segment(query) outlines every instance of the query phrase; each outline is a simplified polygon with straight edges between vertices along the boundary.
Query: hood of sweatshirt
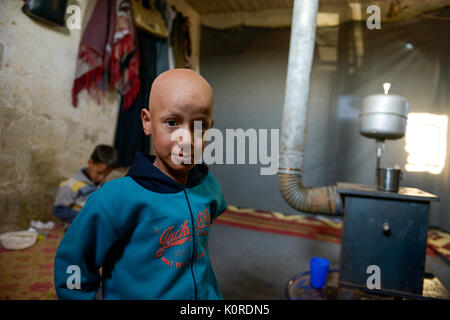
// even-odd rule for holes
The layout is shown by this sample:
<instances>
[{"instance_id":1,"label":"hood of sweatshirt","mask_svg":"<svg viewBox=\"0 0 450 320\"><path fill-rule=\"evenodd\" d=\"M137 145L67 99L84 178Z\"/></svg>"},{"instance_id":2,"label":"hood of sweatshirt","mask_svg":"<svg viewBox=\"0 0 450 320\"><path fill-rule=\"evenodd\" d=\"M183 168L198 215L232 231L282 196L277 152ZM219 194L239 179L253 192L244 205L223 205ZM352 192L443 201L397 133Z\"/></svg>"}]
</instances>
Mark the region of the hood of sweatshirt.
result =
<instances>
[{"instance_id":1,"label":"hood of sweatshirt","mask_svg":"<svg viewBox=\"0 0 450 320\"><path fill-rule=\"evenodd\" d=\"M78 172L74 174L73 178L77 181L85 182L85 183L97 186L100 184L96 184L92 181L87 173L87 167L82 167Z\"/></svg>"},{"instance_id":2,"label":"hood of sweatshirt","mask_svg":"<svg viewBox=\"0 0 450 320\"><path fill-rule=\"evenodd\" d=\"M137 152L134 164L131 167L126 176L128 176L143 187L151 191L161 193L175 193L179 192L185 188L190 188L199 184L208 174L208 167L204 164L197 164L190 170L186 185L182 185L165 174L160 169L153 165L156 156L144 154L140 152Z\"/></svg>"}]
</instances>

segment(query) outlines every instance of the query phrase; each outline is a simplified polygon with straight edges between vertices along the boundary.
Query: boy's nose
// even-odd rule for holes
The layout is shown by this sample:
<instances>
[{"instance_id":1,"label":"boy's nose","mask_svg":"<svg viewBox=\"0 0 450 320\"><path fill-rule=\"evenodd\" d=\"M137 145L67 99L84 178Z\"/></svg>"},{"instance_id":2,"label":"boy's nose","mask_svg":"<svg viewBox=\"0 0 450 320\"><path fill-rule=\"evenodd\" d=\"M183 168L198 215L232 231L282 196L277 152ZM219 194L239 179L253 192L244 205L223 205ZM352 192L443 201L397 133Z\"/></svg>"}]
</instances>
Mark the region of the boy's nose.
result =
<instances>
[{"instance_id":1,"label":"boy's nose","mask_svg":"<svg viewBox=\"0 0 450 320\"><path fill-rule=\"evenodd\" d=\"M183 130L178 133L178 144L186 145L190 145L188 144L194 145L194 131L189 129L181 129Z\"/></svg>"},{"instance_id":2,"label":"boy's nose","mask_svg":"<svg viewBox=\"0 0 450 320\"><path fill-rule=\"evenodd\" d=\"M193 146L194 144L194 140L192 136L192 135L189 137L183 136L179 136L178 141L178 143L181 147L181 145L185 147L191 145Z\"/></svg>"},{"instance_id":3,"label":"boy's nose","mask_svg":"<svg viewBox=\"0 0 450 320\"><path fill-rule=\"evenodd\" d=\"M186 126L186 127L181 128L174 132L172 137L172 141L175 141L178 148L182 148L185 150L190 148L191 152L191 154L194 154L195 147L199 147L203 144L199 141L198 140L196 145L196 140L204 138L203 137L201 130L199 136L198 132L196 137L195 132L196 132L194 128L190 128Z\"/></svg>"}]
</instances>

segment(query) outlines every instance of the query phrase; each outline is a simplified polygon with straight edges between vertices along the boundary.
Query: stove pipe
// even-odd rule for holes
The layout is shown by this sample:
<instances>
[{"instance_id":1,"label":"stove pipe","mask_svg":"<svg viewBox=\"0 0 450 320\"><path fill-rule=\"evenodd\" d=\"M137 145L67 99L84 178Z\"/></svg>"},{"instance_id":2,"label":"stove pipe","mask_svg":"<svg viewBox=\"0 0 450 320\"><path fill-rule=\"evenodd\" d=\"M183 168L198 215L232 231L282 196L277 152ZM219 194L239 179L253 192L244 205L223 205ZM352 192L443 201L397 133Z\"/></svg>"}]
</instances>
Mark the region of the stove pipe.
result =
<instances>
[{"instance_id":1,"label":"stove pipe","mask_svg":"<svg viewBox=\"0 0 450 320\"><path fill-rule=\"evenodd\" d=\"M278 186L283 199L292 207L299 211L324 214L339 214L343 212L342 202L335 186L330 186L315 188L304 186L302 182L302 174L306 133L307 112L309 91L310 76L314 50L317 13L319 0L294 0L293 15L291 28L289 56L286 87L282 121L278 178Z\"/></svg>"}]
</instances>

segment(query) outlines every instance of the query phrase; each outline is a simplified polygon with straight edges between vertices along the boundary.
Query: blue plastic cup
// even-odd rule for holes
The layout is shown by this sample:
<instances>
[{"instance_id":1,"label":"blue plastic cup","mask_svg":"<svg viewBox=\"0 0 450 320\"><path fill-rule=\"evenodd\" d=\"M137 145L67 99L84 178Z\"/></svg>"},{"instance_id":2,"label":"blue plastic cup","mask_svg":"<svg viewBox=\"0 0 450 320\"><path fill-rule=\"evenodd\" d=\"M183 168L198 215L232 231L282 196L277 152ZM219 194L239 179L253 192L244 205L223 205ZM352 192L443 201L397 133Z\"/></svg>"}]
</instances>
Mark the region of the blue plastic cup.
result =
<instances>
[{"instance_id":1,"label":"blue plastic cup","mask_svg":"<svg viewBox=\"0 0 450 320\"><path fill-rule=\"evenodd\" d=\"M330 262L326 259L319 257L314 257L310 259L310 285L315 288L319 289L324 287L327 277L329 269Z\"/></svg>"}]
</instances>

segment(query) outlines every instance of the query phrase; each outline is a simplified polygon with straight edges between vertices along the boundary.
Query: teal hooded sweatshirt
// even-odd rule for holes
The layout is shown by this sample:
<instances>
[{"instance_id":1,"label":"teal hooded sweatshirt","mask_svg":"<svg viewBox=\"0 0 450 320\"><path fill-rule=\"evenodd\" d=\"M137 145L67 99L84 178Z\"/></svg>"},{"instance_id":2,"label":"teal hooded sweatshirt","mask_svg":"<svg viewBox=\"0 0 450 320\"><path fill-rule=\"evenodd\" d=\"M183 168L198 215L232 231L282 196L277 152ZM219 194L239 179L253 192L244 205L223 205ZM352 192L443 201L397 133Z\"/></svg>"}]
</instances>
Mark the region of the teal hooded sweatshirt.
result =
<instances>
[{"instance_id":1,"label":"teal hooded sweatshirt","mask_svg":"<svg viewBox=\"0 0 450 320\"><path fill-rule=\"evenodd\" d=\"M135 162L125 177L112 180L89 196L85 205L68 229L58 247L54 264L54 277L56 293L59 299L94 299L101 283L104 299L169 299L174 300L223 299L211 265L207 246L210 226L213 220L227 208L219 183L208 171L207 165L197 164L189 173L187 184L183 186L166 175L153 165L154 157L138 153Z\"/></svg>"}]
</instances>

